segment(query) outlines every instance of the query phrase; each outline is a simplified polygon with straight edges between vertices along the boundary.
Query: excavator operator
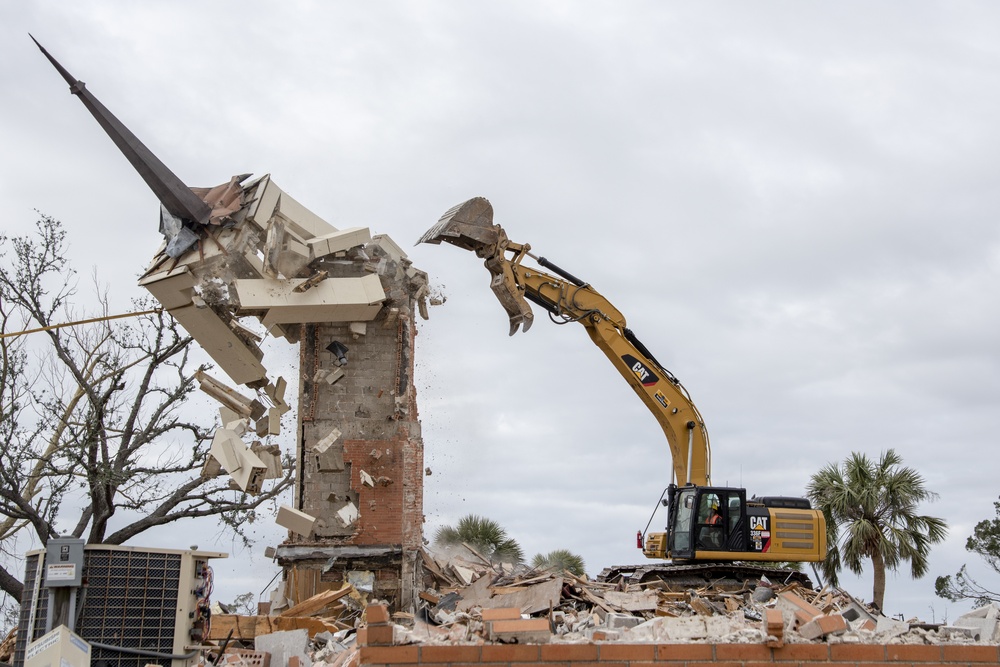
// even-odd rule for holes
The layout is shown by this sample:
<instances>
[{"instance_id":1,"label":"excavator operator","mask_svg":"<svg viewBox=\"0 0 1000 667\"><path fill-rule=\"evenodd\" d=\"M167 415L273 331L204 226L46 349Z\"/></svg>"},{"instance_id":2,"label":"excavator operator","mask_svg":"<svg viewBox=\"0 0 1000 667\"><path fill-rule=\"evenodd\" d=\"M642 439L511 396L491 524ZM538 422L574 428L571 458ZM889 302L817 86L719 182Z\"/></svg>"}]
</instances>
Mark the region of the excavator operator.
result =
<instances>
[{"instance_id":1,"label":"excavator operator","mask_svg":"<svg viewBox=\"0 0 1000 667\"><path fill-rule=\"evenodd\" d=\"M719 510L719 500L717 495L710 493L702 496L699 514L699 521L702 527L699 532L699 542L701 547L707 549L720 549L724 542L723 518Z\"/></svg>"}]
</instances>

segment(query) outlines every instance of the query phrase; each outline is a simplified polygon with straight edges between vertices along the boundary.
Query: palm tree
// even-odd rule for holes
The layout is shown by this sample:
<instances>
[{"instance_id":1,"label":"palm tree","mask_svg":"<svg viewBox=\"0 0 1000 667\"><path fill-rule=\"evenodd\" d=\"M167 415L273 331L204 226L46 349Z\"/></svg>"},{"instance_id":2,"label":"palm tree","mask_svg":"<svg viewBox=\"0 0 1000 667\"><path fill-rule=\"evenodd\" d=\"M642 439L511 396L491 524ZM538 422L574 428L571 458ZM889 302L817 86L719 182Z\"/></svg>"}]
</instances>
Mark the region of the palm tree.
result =
<instances>
[{"instance_id":1,"label":"palm tree","mask_svg":"<svg viewBox=\"0 0 1000 667\"><path fill-rule=\"evenodd\" d=\"M578 576L583 576L585 573L585 564L582 557L567 550L563 549L556 549L544 555L540 553L535 555L532 561L532 567L537 569L550 570L557 572L561 572L566 571Z\"/></svg>"},{"instance_id":2,"label":"palm tree","mask_svg":"<svg viewBox=\"0 0 1000 667\"><path fill-rule=\"evenodd\" d=\"M901 466L903 460L894 450L888 449L876 463L863 454L855 452L843 462L842 467L832 462L813 476L808 487L808 495L818 509L824 513L827 523L829 551L822 568L825 578L833 585L837 585L837 575L843 564L859 576L863 572L862 561L870 558L874 575L873 604L881 610L884 602L886 569L896 570L902 562L909 561L912 578L918 578L927 574L930 545L943 541L948 529L943 519L916 514L918 502L934 500L938 495L926 489L922 476L913 469Z\"/></svg>"},{"instance_id":3,"label":"palm tree","mask_svg":"<svg viewBox=\"0 0 1000 667\"><path fill-rule=\"evenodd\" d=\"M506 530L493 520L473 514L469 514L459 520L457 526L444 526L438 529L434 539L435 543L443 546L452 545L468 544L487 557L501 562L520 563L524 561L524 554L519 544L507 535Z\"/></svg>"}]
</instances>

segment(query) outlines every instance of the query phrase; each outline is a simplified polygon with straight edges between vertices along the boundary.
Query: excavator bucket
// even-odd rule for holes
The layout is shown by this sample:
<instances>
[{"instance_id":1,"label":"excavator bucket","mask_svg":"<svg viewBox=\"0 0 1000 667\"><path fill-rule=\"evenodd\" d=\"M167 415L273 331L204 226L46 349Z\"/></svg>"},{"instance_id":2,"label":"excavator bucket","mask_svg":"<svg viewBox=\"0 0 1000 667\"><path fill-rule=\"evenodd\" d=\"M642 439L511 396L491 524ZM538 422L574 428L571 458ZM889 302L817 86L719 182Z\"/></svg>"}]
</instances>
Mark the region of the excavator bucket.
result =
<instances>
[{"instance_id":1,"label":"excavator bucket","mask_svg":"<svg viewBox=\"0 0 1000 667\"><path fill-rule=\"evenodd\" d=\"M418 243L440 244L442 241L473 252L484 259L491 276L491 288L510 318L510 335L515 334L520 327L526 332L533 322L533 313L523 294L523 289L518 285L510 263L504 253L510 242L503 228L493 223L493 210L489 200L477 196L446 211L438 222L419 239Z\"/></svg>"}]
</instances>

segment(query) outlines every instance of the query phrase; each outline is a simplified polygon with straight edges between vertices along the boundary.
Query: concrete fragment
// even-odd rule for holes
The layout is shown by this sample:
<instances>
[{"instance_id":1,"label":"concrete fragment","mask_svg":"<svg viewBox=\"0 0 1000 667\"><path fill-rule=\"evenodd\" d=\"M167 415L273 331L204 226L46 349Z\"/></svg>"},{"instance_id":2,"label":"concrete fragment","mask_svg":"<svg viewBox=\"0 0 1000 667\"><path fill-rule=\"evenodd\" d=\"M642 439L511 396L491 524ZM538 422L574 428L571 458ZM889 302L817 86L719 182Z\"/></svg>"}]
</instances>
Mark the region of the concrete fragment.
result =
<instances>
[{"instance_id":1,"label":"concrete fragment","mask_svg":"<svg viewBox=\"0 0 1000 667\"><path fill-rule=\"evenodd\" d=\"M235 286L242 313L266 312L262 320L265 327L286 323L369 321L380 311L385 295L378 277L373 275L355 278L331 278L305 292L298 293L293 290L302 280L250 279L236 279Z\"/></svg>"},{"instance_id":2,"label":"concrete fragment","mask_svg":"<svg viewBox=\"0 0 1000 667\"><path fill-rule=\"evenodd\" d=\"M793 616L795 620L795 625L801 625L807 623L816 617L822 615L823 611L810 604L797 595L787 591L779 594L776 603L776 608Z\"/></svg>"},{"instance_id":3,"label":"concrete fragment","mask_svg":"<svg viewBox=\"0 0 1000 667\"><path fill-rule=\"evenodd\" d=\"M267 472L267 467L260 459L234 432L227 429L220 428L216 430L210 450L211 455L218 460L224 469L228 472L240 489L248 493L255 494L260 493L262 483Z\"/></svg>"},{"instance_id":4,"label":"concrete fragment","mask_svg":"<svg viewBox=\"0 0 1000 667\"><path fill-rule=\"evenodd\" d=\"M873 623L877 624L878 619L867 611L864 606L851 596L844 593L848 598L848 603L846 607L840 610L841 615L849 622L855 622L861 620L869 620Z\"/></svg>"},{"instance_id":5,"label":"concrete fragment","mask_svg":"<svg viewBox=\"0 0 1000 667\"><path fill-rule=\"evenodd\" d=\"M328 384L332 385L344 377L345 377L345 373L340 367L329 370L326 374L325 380Z\"/></svg>"},{"instance_id":6,"label":"concrete fragment","mask_svg":"<svg viewBox=\"0 0 1000 667\"><path fill-rule=\"evenodd\" d=\"M225 427L229 424L241 418L241 415L237 412L225 406L220 406L219 411L221 424Z\"/></svg>"},{"instance_id":7,"label":"concrete fragment","mask_svg":"<svg viewBox=\"0 0 1000 667\"><path fill-rule=\"evenodd\" d=\"M313 451L320 454L324 452L343 435L339 429L334 428L323 438L318 441L313 447Z\"/></svg>"},{"instance_id":8,"label":"concrete fragment","mask_svg":"<svg viewBox=\"0 0 1000 667\"><path fill-rule=\"evenodd\" d=\"M366 244L372 240L370 230L366 227L354 227L336 231L309 239L307 243L310 250L312 259L318 258L345 251L358 246Z\"/></svg>"},{"instance_id":9,"label":"concrete fragment","mask_svg":"<svg viewBox=\"0 0 1000 667\"><path fill-rule=\"evenodd\" d=\"M268 224L274 218L285 223L286 227L299 237L308 240L318 236L335 232L335 228L287 194L270 179L270 175L266 175L256 182L247 187L247 199L251 202L247 214L248 221L252 222L262 231L267 229Z\"/></svg>"},{"instance_id":10,"label":"concrete fragment","mask_svg":"<svg viewBox=\"0 0 1000 667\"><path fill-rule=\"evenodd\" d=\"M353 502L349 502L336 512L336 518L341 525L346 528L354 524L359 517L359 512L357 507Z\"/></svg>"},{"instance_id":11,"label":"concrete fragment","mask_svg":"<svg viewBox=\"0 0 1000 667\"><path fill-rule=\"evenodd\" d=\"M658 604L657 592L653 589L646 589L646 590L630 592L606 591L604 595L605 600L610 604L630 612L652 611L656 609Z\"/></svg>"},{"instance_id":12,"label":"concrete fragment","mask_svg":"<svg viewBox=\"0 0 1000 667\"><path fill-rule=\"evenodd\" d=\"M878 618L875 629L875 634L888 638L899 636L908 632L910 628L909 624L889 617L882 616Z\"/></svg>"},{"instance_id":13,"label":"concrete fragment","mask_svg":"<svg viewBox=\"0 0 1000 667\"><path fill-rule=\"evenodd\" d=\"M311 665L312 663L307 653L309 638L307 629L296 630L272 632L268 634L256 635L254 642L255 650L269 653L271 657L271 665L288 665L294 658L298 660L300 665Z\"/></svg>"},{"instance_id":14,"label":"concrete fragment","mask_svg":"<svg viewBox=\"0 0 1000 667\"><path fill-rule=\"evenodd\" d=\"M170 309L169 312L219 366L235 384L245 384L258 382L266 378L266 370L260 362L262 354L258 347L249 345L238 337L222 319L210 308L198 309L193 304L179 308Z\"/></svg>"},{"instance_id":15,"label":"concrete fragment","mask_svg":"<svg viewBox=\"0 0 1000 667\"><path fill-rule=\"evenodd\" d=\"M355 340L365 336L367 331L367 326L365 322L351 322L348 326L350 333Z\"/></svg>"},{"instance_id":16,"label":"concrete fragment","mask_svg":"<svg viewBox=\"0 0 1000 667\"><path fill-rule=\"evenodd\" d=\"M366 486L374 488L375 484L375 481L370 474L363 470L360 470L359 472L361 483Z\"/></svg>"},{"instance_id":17,"label":"concrete fragment","mask_svg":"<svg viewBox=\"0 0 1000 667\"><path fill-rule=\"evenodd\" d=\"M276 523L287 529L304 537L309 537L312 532L317 520L316 518L306 513L286 505L280 505L276 519Z\"/></svg>"},{"instance_id":18,"label":"concrete fragment","mask_svg":"<svg viewBox=\"0 0 1000 667\"><path fill-rule=\"evenodd\" d=\"M243 395L200 370L195 375L201 390L230 410L238 414L240 418L249 418L253 411L253 399Z\"/></svg>"},{"instance_id":19,"label":"concrete fragment","mask_svg":"<svg viewBox=\"0 0 1000 667\"><path fill-rule=\"evenodd\" d=\"M237 419L224 424L225 429L230 431L240 438L248 431L248 420L244 418L242 419Z\"/></svg>"},{"instance_id":20,"label":"concrete fragment","mask_svg":"<svg viewBox=\"0 0 1000 667\"><path fill-rule=\"evenodd\" d=\"M976 629L979 635L979 642L1000 643L1000 604L993 602L960 616L953 624L958 627L968 627Z\"/></svg>"},{"instance_id":21,"label":"concrete fragment","mask_svg":"<svg viewBox=\"0 0 1000 667\"><path fill-rule=\"evenodd\" d=\"M475 571L471 569L460 566L456 564L452 564L452 571L455 573L459 580L463 585L467 585L471 584L475 576Z\"/></svg>"},{"instance_id":22,"label":"concrete fragment","mask_svg":"<svg viewBox=\"0 0 1000 667\"><path fill-rule=\"evenodd\" d=\"M157 272L143 277L139 280L139 285L145 287L157 300L167 310L184 307L191 304L194 287L197 281L190 271L187 266L181 265L170 270Z\"/></svg>"},{"instance_id":23,"label":"concrete fragment","mask_svg":"<svg viewBox=\"0 0 1000 667\"><path fill-rule=\"evenodd\" d=\"M251 446L251 450L257 455L266 468L265 479L280 479L283 475L283 470L280 447L276 445L265 446L259 441L254 441Z\"/></svg>"},{"instance_id":24,"label":"concrete fragment","mask_svg":"<svg viewBox=\"0 0 1000 667\"><path fill-rule=\"evenodd\" d=\"M614 613L608 613L604 620L605 625L607 629L616 630L634 628L643 622L642 618L628 614Z\"/></svg>"},{"instance_id":25,"label":"concrete fragment","mask_svg":"<svg viewBox=\"0 0 1000 667\"><path fill-rule=\"evenodd\" d=\"M268 409L266 422L267 424L267 434L274 436L280 434L280 421L281 413L279 409L274 407Z\"/></svg>"},{"instance_id":26,"label":"concrete fragment","mask_svg":"<svg viewBox=\"0 0 1000 667\"><path fill-rule=\"evenodd\" d=\"M806 639L816 639L833 635L843 634L848 628L846 619L839 614L828 614L819 616L804 624L798 630L799 634Z\"/></svg>"},{"instance_id":27,"label":"concrete fragment","mask_svg":"<svg viewBox=\"0 0 1000 667\"><path fill-rule=\"evenodd\" d=\"M951 639L957 637L963 637L975 641L981 641L980 629L971 627L963 627L952 625L943 625L938 628L938 633L944 638Z\"/></svg>"},{"instance_id":28,"label":"concrete fragment","mask_svg":"<svg viewBox=\"0 0 1000 667\"><path fill-rule=\"evenodd\" d=\"M657 617L642 623L628 631L626 636L630 639L638 641L676 642L702 639L710 637L715 638L723 637L740 630L745 629L743 623L724 616L689 616L685 617Z\"/></svg>"},{"instance_id":29,"label":"concrete fragment","mask_svg":"<svg viewBox=\"0 0 1000 667\"><path fill-rule=\"evenodd\" d=\"M397 262L407 257L406 253L388 235L382 234L377 234L372 236L371 243L377 246L385 252L392 259Z\"/></svg>"},{"instance_id":30,"label":"concrete fragment","mask_svg":"<svg viewBox=\"0 0 1000 667\"><path fill-rule=\"evenodd\" d=\"M339 449L331 449L316 455L316 470L322 472L340 472L346 469L343 457L343 452Z\"/></svg>"},{"instance_id":31,"label":"concrete fragment","mask_svg":"<svg viewBox=\"0 0 1000 667\"><path fill-rule=\"evenodd\" d=\"M206 458L202 469L200 475L207 478L213 478L221 475L224 471L220 462L213 456L210 453Z\"/></svg>"},{"instance_id":32,"label":"concrete fragment","mask_svg":"<svg viewBox=\"0 0 1000 667\"><path fill-rule=\"evenodd\" d=\"M496 641L504 643L524 643L539 644L548 643L551 638L551 633L548 619L534 618L530 619L492 621L492 634Z\"/></svg>"}]
</instances>

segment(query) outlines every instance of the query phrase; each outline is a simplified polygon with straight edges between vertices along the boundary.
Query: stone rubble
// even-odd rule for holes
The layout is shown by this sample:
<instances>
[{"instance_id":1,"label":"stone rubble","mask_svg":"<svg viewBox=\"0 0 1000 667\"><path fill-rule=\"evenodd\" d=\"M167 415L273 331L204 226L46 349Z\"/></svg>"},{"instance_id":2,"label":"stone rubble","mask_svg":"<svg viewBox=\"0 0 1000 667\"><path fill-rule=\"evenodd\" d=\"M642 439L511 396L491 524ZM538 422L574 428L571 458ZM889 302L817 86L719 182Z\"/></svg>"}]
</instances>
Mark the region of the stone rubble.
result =
<instances>
[{"instance_id":1,"label":"stone rubble","mask_svg":"<svg viewBox=\"0 0 1000 667\"><path fill-rule=\"evenodd\" d=\"M986 605L946 625L888 619L839 588L826 587L816 590L798 584L776 585L764 579L748 583L740 590L724 590L708 586L671 591L665 584L608 584L573 575L493 563L469 547L466 554L443 557L423 551L425 579L416 613L390 612L387 606L348 586L317 595L274 617L213 617L213 637L218 641L228 625L219 619L234 619L243 642L231 640L218 664L266 667L276 654L293 657L277 664L300 664L347 666L358 664L359 646L428 645L480 645L492 643L590 643L594 642L661 643L762 644L771 647L818 642L852 644L1000 644L1000 604ZM255 618L256 636L248 637L241 621ZM205 665L215 659L218 652L207 652Z\"/></svg>"}]
</instances>

